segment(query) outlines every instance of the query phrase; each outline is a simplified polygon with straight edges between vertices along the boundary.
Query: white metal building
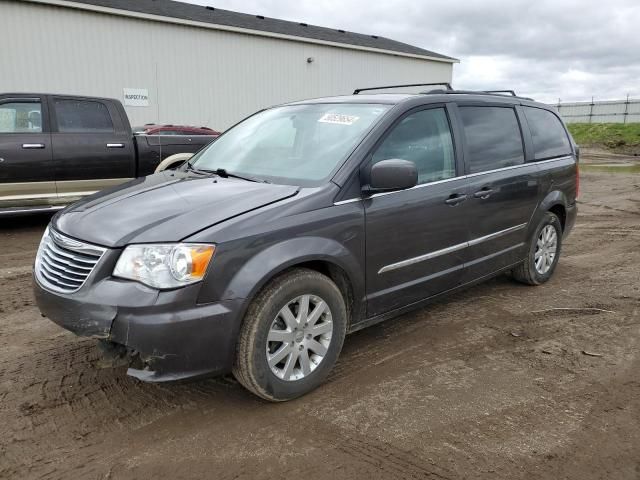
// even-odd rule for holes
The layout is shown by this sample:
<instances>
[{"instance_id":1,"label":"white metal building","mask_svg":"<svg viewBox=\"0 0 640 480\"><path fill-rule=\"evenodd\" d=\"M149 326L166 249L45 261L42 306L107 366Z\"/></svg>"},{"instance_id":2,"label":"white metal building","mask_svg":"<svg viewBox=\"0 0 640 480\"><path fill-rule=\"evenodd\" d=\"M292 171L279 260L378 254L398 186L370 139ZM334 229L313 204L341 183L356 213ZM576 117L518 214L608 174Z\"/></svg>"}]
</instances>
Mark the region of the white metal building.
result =
<instances>
[{"instance_id":1,"label":"white metal building","mask_svg":"<svg viewBox=\"0 0 640 480\"><path fill-rule=\"evenodd\" d=\"M374 35L366 35L166 0L100 0L78 1L54 0L0 0L0 16L3 32L0 53L0 92L29 92L73 94L112 97L123 101L133 124L162 123L202 125L222 130L261 107L304 98L351 93L354 88L398 83L451 82L454 58Z\"/></svg>"}]
</instances>

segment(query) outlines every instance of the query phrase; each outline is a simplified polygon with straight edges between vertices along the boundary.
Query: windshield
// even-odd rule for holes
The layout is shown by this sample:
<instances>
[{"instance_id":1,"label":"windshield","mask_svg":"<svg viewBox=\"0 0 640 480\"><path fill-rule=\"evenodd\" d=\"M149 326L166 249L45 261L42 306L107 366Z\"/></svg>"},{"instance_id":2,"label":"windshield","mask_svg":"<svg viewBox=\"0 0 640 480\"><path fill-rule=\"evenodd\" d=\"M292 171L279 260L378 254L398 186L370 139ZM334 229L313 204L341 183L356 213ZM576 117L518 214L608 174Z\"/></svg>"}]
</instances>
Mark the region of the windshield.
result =
<instances>
[{"instance_id":1,"label":"windshield","mask_svg":"<svg viewBox=\"0 0 640 480\"><path fill-rule=\"evenodd\" d=\"M321 183L344 161L374 123L391 106L378 104L309 104L278 107L261 112L247 119L228 131L217 140L192 158L190 165L199 170L212 170L223 169L230 173L273 182L309 186Z\"/></svg>"}]
</instances>

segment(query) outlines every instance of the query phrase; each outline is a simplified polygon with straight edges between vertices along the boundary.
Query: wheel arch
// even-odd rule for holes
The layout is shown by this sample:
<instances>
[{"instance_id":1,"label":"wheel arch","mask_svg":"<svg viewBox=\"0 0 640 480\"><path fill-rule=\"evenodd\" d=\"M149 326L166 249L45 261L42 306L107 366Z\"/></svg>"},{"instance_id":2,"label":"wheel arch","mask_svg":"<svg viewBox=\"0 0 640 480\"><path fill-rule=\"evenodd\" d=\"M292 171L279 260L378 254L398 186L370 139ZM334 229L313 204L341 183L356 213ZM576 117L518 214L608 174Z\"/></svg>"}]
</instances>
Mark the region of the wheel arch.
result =
<instances>
[{"instance_id":1,"label":"wheel arch","mask_svg":"<svg viewBox=\"0 0 640 480\"><path fill-rule=\"evenodd\" d=\"M192 158L194 154L192 153L178 153L169 156L159 163L154 172L155 174L160 172L182 164Z\"/></svg>"},{"instance_id":2,"label":"wheel arch","mask_svg":"<svg viewBox=\"0 0 640 480\"><path fill-rule=\"evenodd\" d=\"M336 285L340 291L345 302L347 313L347 331L353 322L354 302L354 296L353 285L351 280L345 269L333 261L325 259L310 260L295 264L282 271L276 276L285 274L289 271L299 268L303 268L315 271L324 275L331 279ZM266 285L272 280L268 280L264 285Z\"/></svg>"},{"instance_id":3,"label":"wheel arch","mask_svg":"<svg viewBox=\"0 0 640 480\"><path fill-rule=\"evenodd\" d=\"M528 227L528 235L532 235L545 213L550 212L554 213L559 217L561 225L564 230L566 224L567 212L567 207L568 203L566 195L561 190L555 190L548 193L535 210Z\"/></svg>"},{"instance_id":4,"label":"wheel arch","mask_svg":"<svg viewBox=\"0 0 640 480\"><path fill-rule=\"evenodd\" d=\"M352 253L343 245L332 239L317 237L301 237L287 240L264 249L247 261L233 276L223 294L223 299L232 298L245 298L241 319L243 318L251 302L272 280L297 268L306 268L324 274L332 280L340 290L345 301L348 316L347 323L348 327L360 318L363 310L361 301L364 297L363 269L356 254Z\"/></svg>"},{"instance_id":5,"label":"wheel arch","mask_svg":"<svg viewBox=\"0 0 640 480\"><path fill-rule=\"evenodd\" d=\"M564 205L560 203L555 203L547 210L553 213L559 218L561 226L563 231L565 230L566 218L566 209Z\"/></svg>"}]
</instances>

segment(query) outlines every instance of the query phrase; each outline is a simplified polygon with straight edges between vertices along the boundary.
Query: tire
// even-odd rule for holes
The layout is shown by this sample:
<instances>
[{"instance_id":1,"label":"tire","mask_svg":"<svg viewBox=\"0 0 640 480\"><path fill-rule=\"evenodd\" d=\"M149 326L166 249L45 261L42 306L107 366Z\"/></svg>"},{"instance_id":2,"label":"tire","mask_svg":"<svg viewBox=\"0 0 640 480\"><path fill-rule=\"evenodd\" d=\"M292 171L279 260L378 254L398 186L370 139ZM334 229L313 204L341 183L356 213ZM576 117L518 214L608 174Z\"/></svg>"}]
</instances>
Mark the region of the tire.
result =
<instances>
[{"instance_id":1,"label":"tire","mask_svg":"<svg viewBox=\"0 0 640 480\"><path fill-rule=\"evenodd\" d=\"M251 304L245 316L238 340L233 374L244 387L261 398L275 402L287 401L303 395L318 387L323 382L335 363L342 348L346 332L347 320L346 306L340 290L329 278L315 271L301 268L293 270L274 279L261 291Z\"/></svg>"},{"instance_id":2,"label":"tire","mask_svg":"<svg viewBox=\"0 0 640 480\"><path fill-rule=\"evenodd\" d=\"M155 169L154 173L158 173L169 169L173 169L177 168L193 157L194 153L179 153L170 156L164 159Z\"/></svg>"},{"instance_id":3,"label":"tire","mask_svg":"<svg viewBox=\"0 0 640 480\"><path fill-rule=\"evenodd\" d=\"M542 220L536 229L529 242L529 247L527 253L527 258L519 265L511 271L512 277L519 282L530 285L540 285L548 281L554 273L556 267L560 256L562 243L562 227L559 218L551 212L546 212ZM549 237L543 238L543 232L548 233L555 232L555 250L553 250ZM536 263L542 255L542 264ZM543 255L553 253L553 259L548 256Z\"/></svg>"}]
</instances>

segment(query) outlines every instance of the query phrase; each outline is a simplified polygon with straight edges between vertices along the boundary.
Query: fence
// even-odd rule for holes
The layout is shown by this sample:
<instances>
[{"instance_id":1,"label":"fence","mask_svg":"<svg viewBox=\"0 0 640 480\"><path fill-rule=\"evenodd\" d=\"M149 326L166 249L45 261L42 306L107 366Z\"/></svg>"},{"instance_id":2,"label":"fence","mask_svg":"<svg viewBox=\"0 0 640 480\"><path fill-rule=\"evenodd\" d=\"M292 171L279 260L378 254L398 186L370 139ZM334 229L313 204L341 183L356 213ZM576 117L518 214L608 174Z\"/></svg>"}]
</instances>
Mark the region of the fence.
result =
<instances>
[{"instance_id":1,"label":"fence","mask_svg":"<svg viewBox=\"0 0 640 480\"><path fill-rule=\"evenodd\" d=\"M628 96L626 100L601 101L582 102L564 103L559 103L555 105L562 118L568 123L633 123L640 122L640 99L629 99Z\"/></svg>"}]
</instances>

